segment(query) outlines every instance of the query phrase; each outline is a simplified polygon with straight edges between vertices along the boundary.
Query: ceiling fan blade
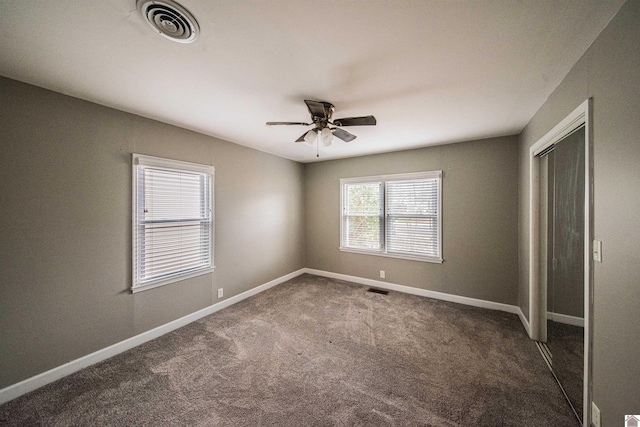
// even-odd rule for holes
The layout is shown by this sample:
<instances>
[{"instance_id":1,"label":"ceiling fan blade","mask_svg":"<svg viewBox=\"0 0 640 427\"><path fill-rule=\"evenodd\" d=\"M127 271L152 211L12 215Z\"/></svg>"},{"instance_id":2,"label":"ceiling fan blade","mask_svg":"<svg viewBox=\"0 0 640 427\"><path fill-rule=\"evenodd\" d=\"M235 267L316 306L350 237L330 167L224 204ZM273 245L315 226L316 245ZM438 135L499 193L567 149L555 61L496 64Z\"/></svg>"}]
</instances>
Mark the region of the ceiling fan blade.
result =
<instances>
[{"instance_id":1,"label":"ceiling fan blade","mask_svg":"<svg viewBox=\"0 0 640 427\"><path fill-rule=\"evenodd\" d=\"M332 124L339 126L359 126L372 125L376 125L377 121L373 115L368 116L354 117L343 118L334 120Z\"/></svg>"},{"instance_id":2,"label":"ceiling fan blade","mask_svg":"<svg viewBox=\"0 0 640 427\"><path fill-rule=\"evenodd\" d=\"M356 137L356 136L344 130L337 128L333 128L332 131L334 136L344 141L345 142L349 142L357 138Z\"/></svg>"},{"instance_id":3,"label":"ceiling fan blade","mask_svg":"<svg viewBox=\"0 0 640 427\"><path fill-rule=\"evenodd\" d=\"M312 117L328 118L327 105L322 102L310 100L304 100Z\"/></svg>"},{"instance_id":4,"label":"ceiling fan blade","mask_svg":"<svg viewBox=\"0 0 640 427\"><path fill-rule=\"evenodd\" d=\"M296 140L295 141L296 143L300 142L304 142L304 139L307 133L306 131L305 133L304 133Z\"/></svg>"},{"instance_id":5,"label":"ceiling fan blade","mask_svg":"<svg viewBox=\"0 0 640 427\"><path fill-rule=\"evenodd\" d=\"M281 125L300 125L307 126L311 125L309 123L299 122L266 122L267 127L268 126Z\"/></svg>"}]
</instances>

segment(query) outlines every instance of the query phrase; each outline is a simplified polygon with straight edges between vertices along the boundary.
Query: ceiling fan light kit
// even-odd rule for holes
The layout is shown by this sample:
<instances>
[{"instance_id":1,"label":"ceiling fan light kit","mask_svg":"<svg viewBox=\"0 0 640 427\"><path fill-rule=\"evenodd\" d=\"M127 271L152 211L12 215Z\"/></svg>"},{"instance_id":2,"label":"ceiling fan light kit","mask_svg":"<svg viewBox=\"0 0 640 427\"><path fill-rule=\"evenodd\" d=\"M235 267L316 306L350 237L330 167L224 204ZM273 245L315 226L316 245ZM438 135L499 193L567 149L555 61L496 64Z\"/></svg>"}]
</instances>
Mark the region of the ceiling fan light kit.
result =
<instances>
[{"instance_id":1,"label":"ceiling fan light kit","mask_svg":"<svg viewBox=\"0 0 640 427\"><path fill-rule=\"evenodd\" d=\"M320 139L325 147L331 146L334 136L345 142L349 142L354 140L356 136L342 129L343 126L369 126L376 125L377 121L373 115L337 119L332 121L332 117L335 110L334 105L328 102L309 100L304 100L312 119L311 123L297 122L267 122L266 126L283 125L294 125L309 126L314 125L314 128L306 132L297 139L296 142L306 142L311 145L315 142L318 147Z\"/></svg>"},{"instance_id":2,"label":"ceiling fan light kit","mask_svg":"<svg viewBox=\"0 0 640 427\"><path fill-rule=\"evenodd\" d=\"M323 128L321 132L320 131L322 141L324 146L327 147L331 145L333 137L333 133L331 132L330 128L326 127L324 128Z\"/></svg>"},{"instance_id":3,"label":"ceiling fan light kit","mask_svg":"<svg viewBox=\"0 0 640 427\"><path fill-rule=\"evenodd\" d=\"M303 142L300 140L302 140L310 145L312 145L316 142L317 132L317 131L318 130L314 129L307 132L298 140L295 142Z\"/></svg>"}]
</instances>

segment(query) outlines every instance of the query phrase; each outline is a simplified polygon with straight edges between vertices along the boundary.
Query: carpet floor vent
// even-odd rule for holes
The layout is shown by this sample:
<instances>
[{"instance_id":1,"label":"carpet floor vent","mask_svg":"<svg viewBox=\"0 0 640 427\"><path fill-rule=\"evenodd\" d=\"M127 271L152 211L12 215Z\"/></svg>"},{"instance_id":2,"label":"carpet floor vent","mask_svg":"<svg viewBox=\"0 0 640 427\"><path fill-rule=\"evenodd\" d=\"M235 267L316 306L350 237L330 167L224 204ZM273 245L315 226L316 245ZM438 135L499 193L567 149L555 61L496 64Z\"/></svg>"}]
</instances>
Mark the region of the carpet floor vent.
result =
<instances>
[{"instance_id":1,"label":"carpet floor vent","mask_svg":"<svg viewBox=\"0 0 640 427\"><path fill-rule=\"evenodd\" d=\"M390 292L387 290L385 290L373 288L370 288L366 291L370 292L385 295L386 295Z\"/></svg>"}]
</instances>

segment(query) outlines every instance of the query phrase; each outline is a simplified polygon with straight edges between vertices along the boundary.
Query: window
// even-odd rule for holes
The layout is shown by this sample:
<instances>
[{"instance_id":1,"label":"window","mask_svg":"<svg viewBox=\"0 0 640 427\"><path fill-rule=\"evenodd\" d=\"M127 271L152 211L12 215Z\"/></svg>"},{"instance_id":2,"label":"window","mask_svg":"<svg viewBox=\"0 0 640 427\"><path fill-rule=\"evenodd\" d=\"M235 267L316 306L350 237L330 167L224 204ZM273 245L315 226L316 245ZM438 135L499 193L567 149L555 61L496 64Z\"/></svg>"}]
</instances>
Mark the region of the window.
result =
<instances>
[{"instance_id":1,"label":"window","mask_svg":"<svg viewBox=\"0 0 640 427\"><path fill-rule=\"evenodd\" d=\"M433 262L442 262L441 245L441 203L442 171L427 172L357 178L346 178L341 180L341 243L340 250L344 251L411 259Z\"/></svg>"},{"instance_id":2,"label":"window","mask_svg":"<svg viewBox=\"0 0 640 427\"><path fill-rule=\"evenodd\" d=\"M136 292L167 284L213 271L213 189L214 167L202 165L133 154L133 282L132 291Z\"/></svg>"}]
</instances>

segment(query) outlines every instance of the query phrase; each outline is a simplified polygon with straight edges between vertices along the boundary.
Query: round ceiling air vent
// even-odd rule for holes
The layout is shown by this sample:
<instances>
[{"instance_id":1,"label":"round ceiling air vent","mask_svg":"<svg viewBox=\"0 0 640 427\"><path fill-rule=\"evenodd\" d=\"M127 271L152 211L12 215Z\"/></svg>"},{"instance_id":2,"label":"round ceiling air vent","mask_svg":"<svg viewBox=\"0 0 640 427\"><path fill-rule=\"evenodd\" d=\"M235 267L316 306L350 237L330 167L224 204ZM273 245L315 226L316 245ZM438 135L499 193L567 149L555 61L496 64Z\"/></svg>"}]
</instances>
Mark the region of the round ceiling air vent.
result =
<instances>
[{"instance_id":1,"label":"round ceiling air vent","mask_svg":"<svg viewBox=\"0 0 640 427\"><path fill-rule=\"evenodd\" d=\"M137 0L137 6L138 10L151 27L161 35L173 41L181 43L191 43L196 39L199 32L199 27L197 22L193 16L182 6L171 0Z\"/></svg>"}]
</instances>

